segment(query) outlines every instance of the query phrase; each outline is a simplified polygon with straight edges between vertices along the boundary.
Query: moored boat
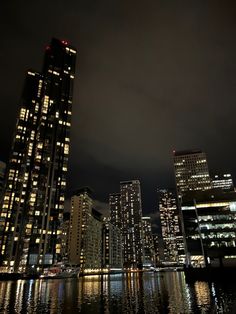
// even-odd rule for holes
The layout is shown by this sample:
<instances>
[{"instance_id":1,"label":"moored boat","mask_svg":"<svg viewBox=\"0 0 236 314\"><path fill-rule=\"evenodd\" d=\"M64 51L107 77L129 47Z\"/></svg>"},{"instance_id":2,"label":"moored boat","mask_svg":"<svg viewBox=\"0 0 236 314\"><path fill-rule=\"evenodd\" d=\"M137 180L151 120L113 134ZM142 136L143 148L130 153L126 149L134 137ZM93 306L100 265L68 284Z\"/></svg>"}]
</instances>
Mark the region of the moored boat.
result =
<instances>
[{"instance_id":1,"label":"moored boat","mask_svg":"<svg viewBox=\"0 0 236 314\"><path fill-rule=\"evenodd\" d=\"M80 269L78 266L66 265L61 265L57 266L58 265L51 267L44 270L44 271L40 276L41 279L54 279L73 278L78 278L80 273Z\"/></svg>"}]
</instances>

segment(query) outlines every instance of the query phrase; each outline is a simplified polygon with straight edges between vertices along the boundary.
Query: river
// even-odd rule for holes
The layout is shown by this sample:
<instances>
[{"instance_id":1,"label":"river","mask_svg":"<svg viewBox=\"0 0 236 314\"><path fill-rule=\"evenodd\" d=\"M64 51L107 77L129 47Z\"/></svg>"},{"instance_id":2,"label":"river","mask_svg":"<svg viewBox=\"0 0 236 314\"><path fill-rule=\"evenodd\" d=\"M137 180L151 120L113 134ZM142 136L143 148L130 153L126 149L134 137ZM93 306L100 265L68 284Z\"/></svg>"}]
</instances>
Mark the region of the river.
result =
<instances>
[{"instance_id":1,"label":"river","mask_svg":"<svg viewBox=\"0 0 236 314\"><path fill-rule=\"evenodd\" d=\"M13 281L4 281L0 282L0 313L81 313L90 314L103 313L107 314L112 313L171 313L176 314L181 313L236 313L236 284L230 281L220 282L210 282L198 281L188 284L185 281L184 273L180 272L150 273L133 273L110 275L82 277L78 279L23 280Z\"/></svg>"}]
</instances>

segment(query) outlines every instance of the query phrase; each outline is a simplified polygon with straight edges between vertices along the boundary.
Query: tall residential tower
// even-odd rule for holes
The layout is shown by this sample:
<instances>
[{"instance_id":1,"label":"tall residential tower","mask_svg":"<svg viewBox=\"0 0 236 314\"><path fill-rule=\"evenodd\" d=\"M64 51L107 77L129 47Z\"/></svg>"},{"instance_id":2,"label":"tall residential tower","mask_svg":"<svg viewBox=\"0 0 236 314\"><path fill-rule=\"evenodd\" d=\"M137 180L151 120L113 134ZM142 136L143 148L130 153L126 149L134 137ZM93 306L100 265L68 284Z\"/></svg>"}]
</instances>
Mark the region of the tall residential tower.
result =
<instances>
[{"instance_id":1,"label":"tall residential tower","mask_svg":"<svg viewBox=\"0 0 236 314\"><path fill-rule=\"evenodd\" d=\"M183 263L184 261L184 248L183 237L181 231L180 223L180 219L177 207L177 200L174 192L170 190L158 190L159 198L159 208L161 225L162 237L164 245L164 253L163 260L164 262Z\"/></svg>"},{"instance_id":2,"label":"tall residential tower","mask_svg":"<svg viewBox=\"0 0 236 314\"><path fill-rule=\"evenodd\" d=\"M155 248L154 244L152 231L151 224L151 217L142 217L143 237L143 256L144 260L143 261L143 265L144 267L148 267L156 265L155 252Z\"/></svg>"},{"instance_id":3,"label":"tall residential tower","mask_svg":"<svg viewBox=\"0 0 236 314\"><path fill-rule=\"evenodd\" d=\"M142 222L142 218L141 195L140 184L139 180L133 180L131 181L124 181L120 183L121 199L121 205L122 227L123 249L124 267L129 268L141 268L143 264L143 255Z\"/></svg>"},{"instance_id":4,"label":"tall residential tower","mask_svg":"<svg viewBox=\"0 0 236 314\"><path fill-rule=\"evenodd\" d=\"M12 271L39 270L60 260L61 249L60 238L60 224L63 217L64 199L70 140L73 82L74 82L76 50L65 41L52 39L50 45L46 48L42 73L38 73L32 70L27 72L24 88L20 104L13 144L6 177L6 185L0 209L0 246L1 258L0 263L6 271Z\"/></svg>"},{"instance_id":5,"label":"tall residential tower","mask_svg":"<svg viewBox=\"0 0 236 314\"><path fill-rule=\"evenodd\" d=\"M109 203L111 219L111 223L115 226L119 228L121 231L122 227L122 220L121 203L121 194L119 193L114 193L109 195Z\"/></svg>"}]
</instances>

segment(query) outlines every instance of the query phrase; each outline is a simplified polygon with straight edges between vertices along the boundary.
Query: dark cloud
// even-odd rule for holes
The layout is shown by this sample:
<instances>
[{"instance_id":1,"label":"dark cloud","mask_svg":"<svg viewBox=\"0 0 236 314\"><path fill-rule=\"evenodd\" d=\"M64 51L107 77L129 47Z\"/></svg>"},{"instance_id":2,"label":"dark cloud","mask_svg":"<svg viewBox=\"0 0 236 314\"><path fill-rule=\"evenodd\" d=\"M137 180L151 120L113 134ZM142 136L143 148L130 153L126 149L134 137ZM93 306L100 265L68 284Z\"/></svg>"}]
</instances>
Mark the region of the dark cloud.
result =
<instances>
[{"instance_id":1,"label":"dark cloud","mask_svg":"<svg viewBox=\"0 0 236 314\"><path fill-rule=\"evenodd\" d=\"M174 185L171 151L175 149L201 148L207 152L210 168L230 171L236 174L234 135L234 124L236 96L235 88L236 84L236 5L235 1L205 0L192 0L170 1L157 0L139 1L124 0L78 1L43 1L38 2L30 1L19 2L13 1L2 4L1 14L0 85L1 107L4 111L0 116L0 158L7 159L9 149L15 122L17 104L23 84L24 74L27 68L41 69L43 49L52 36L69 39L78 49L77 79L75 83L74 98L71 154L70 158L69 191L84 185L90 185L102 201L107 201L108 194L119 190L119 180L137 178L142 180L144 207L147 212L153 210L156 202L156 186Z\"/></svg>"}]
</instances>

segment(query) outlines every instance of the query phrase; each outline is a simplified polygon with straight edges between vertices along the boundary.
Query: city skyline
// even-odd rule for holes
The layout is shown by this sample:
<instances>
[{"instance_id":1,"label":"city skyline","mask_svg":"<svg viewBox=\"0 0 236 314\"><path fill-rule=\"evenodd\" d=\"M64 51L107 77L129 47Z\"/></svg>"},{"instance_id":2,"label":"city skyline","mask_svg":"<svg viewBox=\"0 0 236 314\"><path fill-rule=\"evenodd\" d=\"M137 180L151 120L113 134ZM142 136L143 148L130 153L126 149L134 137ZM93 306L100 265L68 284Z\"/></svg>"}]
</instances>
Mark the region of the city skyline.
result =
<instances>
[{"instance_id":1,"label":"city skyline","mask_svg":"<svg viewBox=\"0 0 236 314\"><path fill-rule=\"evenodd\" d=\"M234 143L234 118L236 114L236 18L236 0L190 0L174 1L152 0L143 1L73 0L69 2L43 0L39 2L4 2L1 7L0 88L1 109L0 126L0 312L105 313L216 313L235 312L236 240L236 149Z\"/></svg>"},{"instance_id":2,"label":"city skyline","mask_svg":"<svg viewBox=\"0 0 236 314\"><path fill-rule=\"evenodd\" d=\"M105 1L95 4L79 2L73 3L68 7L45 2L39 7L16 3L14 9L8 4L4 4L2 20L6 27L1 38L1 102L6 109L0 120L1 129L0 136L0 159L4 161L8 160L15 121L17 106L25 71L28 67L39 68L40 59L36 57L39 51L43 51L49 38L53 36L67 39L75 45L79 52L79 78L75 82L75 102L72 124L72 146L69 167L69 193L81 186L90 186L96 191L98 200L104 201L108 199L108 194L116 191L120 181L135 178L142 182L144 212L150 212L155 206L155 188L174 186L172 155L172 149L201 149L206 152L211 170L232 174L234 181L236 171L233 141L233 120L236 98L234 78L236 44L233 40L236 26L234 16L235 4L232 0L223 4L219 1L199 1L197 8L192 1L183 1L181 5L150 0L145 6L137 1L135 8L125 1L108 5ZM48 24L34 23L33 19L44 16ZM39 16L35 17L35 7Z\"/></svg>"},{"instance_id":3,"label":"city skyline","mask_svg":"<svg viewBox=\"0 0 236 314\"><path fill-rule=\"evenodd\" d=\"M186 276L191 276L192 270L195 274L202 268L204 273L209 266L210 272L216 272L211 267L227 267L226 272L235 265L236 259L235 238L236 196L231 175L221 173L210 175L205 152L198 150L173 151L174 170L176 186L176 193L166 189L157 189L156 209L153 217L145 216L142 210L142 197L140 180L120 181L120 192L109 194L110 213L106 217L97 210L92 190L88 187L77 189L71 198L70 213L65 210L65 199L66 175L68 167L73 88L75 73L75 65L76 49L66 41L52 38L50 45L46 46L42 74L28 69L20 103L10 158L6 171L4 188L1 200L1 230L0 245L1 253L0 268L3 277L25 278L65 278L108 273L124 272L163 271L170 267L169 271L185 270Z\"/></svg>"}]
</instances>

